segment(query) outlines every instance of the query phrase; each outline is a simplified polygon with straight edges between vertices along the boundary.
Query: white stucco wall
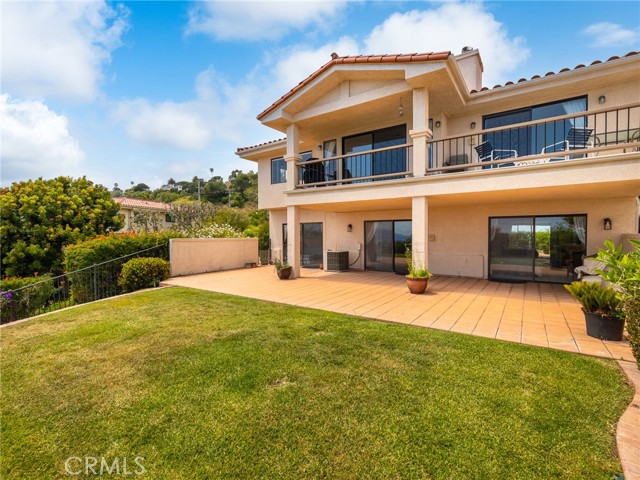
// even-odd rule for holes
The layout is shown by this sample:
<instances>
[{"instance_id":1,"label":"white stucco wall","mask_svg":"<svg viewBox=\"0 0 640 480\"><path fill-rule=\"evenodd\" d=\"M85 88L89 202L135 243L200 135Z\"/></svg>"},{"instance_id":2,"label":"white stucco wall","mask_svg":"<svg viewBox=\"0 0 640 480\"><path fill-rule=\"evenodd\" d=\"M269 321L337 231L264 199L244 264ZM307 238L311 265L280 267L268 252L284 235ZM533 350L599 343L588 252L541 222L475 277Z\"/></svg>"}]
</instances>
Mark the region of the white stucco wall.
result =
<instances>
[{"instance_id":1,"label":"white stucco wall","mask_svg":"<svg viewBox=\"0 0 640 480\"><path fill-rule=\"evenodd\" d=\"M258 238L230 238L208 239L195 239L177 238L170 240L170 252L171 272L172 276L178 276L209 272L244 268L247 263L258 263Z\"/></svg>"}]
</instances>

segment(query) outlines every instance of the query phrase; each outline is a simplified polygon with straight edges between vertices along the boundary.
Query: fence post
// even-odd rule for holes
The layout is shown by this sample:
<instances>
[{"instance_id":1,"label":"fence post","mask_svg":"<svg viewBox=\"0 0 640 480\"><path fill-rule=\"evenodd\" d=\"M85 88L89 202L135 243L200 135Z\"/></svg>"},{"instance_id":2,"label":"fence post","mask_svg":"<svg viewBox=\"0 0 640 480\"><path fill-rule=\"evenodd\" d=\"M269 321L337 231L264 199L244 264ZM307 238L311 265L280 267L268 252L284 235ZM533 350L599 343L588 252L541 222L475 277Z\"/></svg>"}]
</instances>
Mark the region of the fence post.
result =
<instances>
[{"instance_id":1,"label":"fence post","mask_svg":"<svg viewBox=\"0 0 640 480\"><path fill-rule=\"evenodd\" d=\"M97 283L97 266L95 263L92 268L93 282L93 293L94 293L93 297L93 301L98 300Z\"/></svg>"}]
</instances>

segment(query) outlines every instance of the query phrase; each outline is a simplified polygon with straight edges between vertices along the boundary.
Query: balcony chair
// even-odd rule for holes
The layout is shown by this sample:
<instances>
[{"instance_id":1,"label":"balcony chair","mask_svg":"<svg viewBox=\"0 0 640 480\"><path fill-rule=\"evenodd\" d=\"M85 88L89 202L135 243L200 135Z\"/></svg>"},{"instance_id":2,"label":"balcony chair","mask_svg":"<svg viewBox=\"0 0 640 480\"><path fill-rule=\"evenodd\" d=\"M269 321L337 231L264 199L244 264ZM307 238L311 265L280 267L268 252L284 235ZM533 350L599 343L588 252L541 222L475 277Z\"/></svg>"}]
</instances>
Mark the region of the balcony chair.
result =
<instances>
[{"instance_id":1,"label":"balcony chair","mask_svg":"<svg viewBox=\"0 0 640 480\"><path fill-rule=\"evenodd\" d=\"M482 162L511 158L517 158L518 154L517 150L495 149L490 141L488 140L475 147L476 153L477 151L479 161ZM490 169L488 168L515 166L513 162L497 165L483 166L483 169Z\"/></svg>"},{"instance_id":2,"label":"balcony chair","mask_svg":"<svg viewBox=\"0 0 640 480\"><path fill-rule=\"evenodd\" d=\"M593 128L575 127L571 127L568 131L564 140L544 147L541 152L541 154L552 152L559 152L583 149L593 145L590 139L593 132ZM569 155L562 157L553 157L548 160L550 161L556 161L570 158Z\"/></svg>"}]
</instances>

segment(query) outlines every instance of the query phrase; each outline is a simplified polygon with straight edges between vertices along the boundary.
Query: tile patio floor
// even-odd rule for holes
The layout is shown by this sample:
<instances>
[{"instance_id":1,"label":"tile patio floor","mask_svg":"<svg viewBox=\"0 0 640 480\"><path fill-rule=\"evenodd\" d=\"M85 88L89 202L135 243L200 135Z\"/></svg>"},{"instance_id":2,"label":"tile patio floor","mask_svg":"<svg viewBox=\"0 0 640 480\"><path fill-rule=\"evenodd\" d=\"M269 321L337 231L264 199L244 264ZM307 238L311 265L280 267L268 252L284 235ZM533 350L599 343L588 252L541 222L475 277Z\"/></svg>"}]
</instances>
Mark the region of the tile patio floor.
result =
<instances>
[{"instance_id":1,"label":"tile patio floor","mask_svg":"<svg viewBox=\"0 0 640 480\"><path fill-rule=\"evenodd\" d=\"M584 318L579 305L561 285L529 283L525 284L507 284L478 279L436 276L430 279L428 290L424 295L411 295L406 289L404 277L388 273L355 271L343 272L326 272L314 269L303 269L301 278L284 281L278 279L272 266L265 266L257 268L219 272L172 278L163 283L219 292L304 307L314 308L375 319L457 332L620 360L633 361L628 341L602 341L586 335Z\"/></svg>"}]
</instances>

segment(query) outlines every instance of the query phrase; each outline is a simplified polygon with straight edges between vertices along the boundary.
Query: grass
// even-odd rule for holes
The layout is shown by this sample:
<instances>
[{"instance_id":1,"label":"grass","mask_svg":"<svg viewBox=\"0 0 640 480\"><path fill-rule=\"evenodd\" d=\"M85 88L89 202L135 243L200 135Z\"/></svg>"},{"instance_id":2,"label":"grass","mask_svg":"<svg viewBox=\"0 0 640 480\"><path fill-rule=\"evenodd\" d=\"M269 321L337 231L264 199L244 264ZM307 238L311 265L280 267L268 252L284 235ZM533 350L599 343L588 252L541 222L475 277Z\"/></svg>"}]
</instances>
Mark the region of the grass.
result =
<instances>
[{"instance_id":1,"label":"grass","mask_svg":"<svg viewBox=\"0 0 640 480\"><path fill-rule=\"evenodd\" d=\"M456 478L607 479L622 470L615 456L615 424L633 395L615 363L561 352L439 331L371 321L336 314L175 287L134 294L54 314L2 329L1 478L68 478L63 465L70 456L128 460L132 472L134 457L144 457L145 478L292 478Z\"/></svg>"}]
</instances>

